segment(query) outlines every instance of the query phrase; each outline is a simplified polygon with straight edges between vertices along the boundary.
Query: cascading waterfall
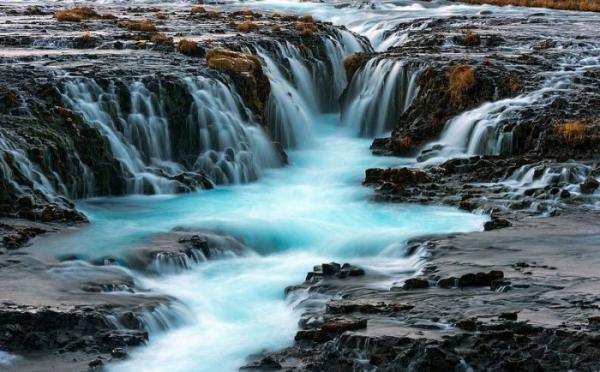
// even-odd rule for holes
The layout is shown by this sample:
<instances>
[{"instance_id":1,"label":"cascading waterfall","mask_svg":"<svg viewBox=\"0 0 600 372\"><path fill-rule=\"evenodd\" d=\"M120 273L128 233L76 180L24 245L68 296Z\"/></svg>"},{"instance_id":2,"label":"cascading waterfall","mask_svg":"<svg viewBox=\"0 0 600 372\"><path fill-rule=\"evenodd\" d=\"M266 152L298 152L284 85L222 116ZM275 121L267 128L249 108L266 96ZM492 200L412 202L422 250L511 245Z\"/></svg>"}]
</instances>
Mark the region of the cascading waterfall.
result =
<instances>
[{"instance_id":1,"label":"cascading waterfall","mask_svg":"<svg viewBox=\"0 0 600 372\"><path fill-rule=\"evenodd\" d=\"M364 43L346 31L324 36L323 43L326 55L324 59L317 58L312 51L302 51L294 45L288 42L277 43L273 49L257 48L257 52L263 61L265 69L271 84L271 94L268 101L266 111L266 118L271 128L273 138L287 147L294 147L309 142L312 137L312 124L315 120L315 115L340 111L338 101L347 83L342 64L343 59L346 55L370 49Z\"/></svg>"},{"instance_id":2,"label":"cascading waterfall","mask_svg":"<svg viewBox=\"0 0 600 372\"><path fill-rule=\"evenodd\" d=\"M205 172L218 184L246 183L257 179L260 169L279 166L280 162L273 146L259 125L252 121L250 112L243 104L240 97L223 83L217 80L201 77L185 79L189 92L193 99L193 103L190 111L188 127L196 133L201 144L200 153L195 162L193 170Z\"/></svg>"},{"instance_id":3,"label":"cascading waterfall","mask_svg":"<svg viewBox=\"0 0 600 372\"><path fill-rule=\"evenodd\" d=\"M563 59L561 70L549 73L542 87L532 92L520 95L516 97L486 103L479 107L465 112L448 121L446 124L440 140L426 147L422 152L419 160L427 160L432 158L445 159L452 156L468 155L503 155L512 153L512 133L506 125L518 118L521 111L525 109L542 108L552 103L557 96L569 93L574 79L589 69L600 65L600 57L587 57L580 60Z\"/></svg>"},{"instance_id":4,"label":"cascading waterfall","mask_svg":"<svg viewBox=\"0 0 600 372\"><path fill-rule=\"evenodd\" d=\"M0 179L4 179L8 181L13 188L23 195L29 194L28 190L32 190L41 194L53 201L58 199L55 188L50 180L40 171L39 167L32 163L22 149L7 138L4 133L0 130Z\"/></svg>"},{"instance_id":5,"label":"cascading waterfall","mask_svg":"<svg viewBox=\"0 0 600 372\"><path fill-rule=\"evenodd\" d=\"M541 163L527 164L514 171L512 175L502 182L506 185L516 189L521 192L531 189L546 188L547 186L562 187L575 194L581 193L579 185L585 181L592 171L592 167L587 165L576 163L578 162L556 163Z\"/></svg>"},{"instance_id":6,"label":"cascading waterfall","mask_svg":"<svg viewBox=\"0 0 600 372\"><path fill-rule=\"evenodd\" d=\"M341 115L343 123L354 130L358 135L370 137L383 134L394 127L399 116L409 108L418 93L417 79L422 69L421 64L387 59L371 59L365 66L355 73L342 99L342 108Z\"/></svg>"},{"instance_id":7,"label":"cascading waterfall","mask_svg":"<svg viewBox=\"0 0 600 372\"><path fill-rule=\"evenodd\" d=\"M250 114L235 91L216 79L197 77L184 79L181 89L192 98L190 112L185 123L172 121L165 112L165 101L159 92L150 91L140 80L120 87L114 81L105 89L92 79L67 80L63 96L68 105L82 114L86 122L100 131L110 144L114 157L120 161L127 180L127 193L172 193L178 191L181 185L178 179L181 174L195 172L208 175L213 182L220 184L242 183L256 180L261 169L276 166L280 164L274 148L258 124L253 121ZM174 146L187 147L190 153L174 155ZM125 89L129 101L124 103L119 101L119 89ZM184 126L184 130L178 129L179 137L173 136L174 126ZM184 158L195 157L190 167L186 167Z\"/></svg>"}]
</instances>

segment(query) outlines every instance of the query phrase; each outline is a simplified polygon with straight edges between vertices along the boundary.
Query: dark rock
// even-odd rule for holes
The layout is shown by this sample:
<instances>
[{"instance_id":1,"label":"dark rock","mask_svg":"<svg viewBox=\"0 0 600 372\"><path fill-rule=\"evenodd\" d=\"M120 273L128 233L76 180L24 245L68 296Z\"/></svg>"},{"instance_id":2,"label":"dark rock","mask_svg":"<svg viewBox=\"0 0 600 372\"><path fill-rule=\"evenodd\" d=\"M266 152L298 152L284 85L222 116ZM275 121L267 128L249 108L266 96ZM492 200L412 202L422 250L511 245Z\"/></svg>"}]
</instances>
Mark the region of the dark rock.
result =
<instances>
[{"instance_id":1,"label":"dark rock","mask_svg":"<svg viewBox=\"0 0 600 372\"><path fill-rule=\"evenodd\" d=\"M585 194L591 194L600 186L600 182L598 182L595 178L590 176L581 184L580 185L581 192Z\"/></svg>"},{"instance_id":2,"label":"dark rock","mask_svg":"<svg viewBox=\"0 0 600 372\"><path fill-rule=\"evenodd\" d=\"M357 312L366 314L393 313L410 310L415 307L412 305L395 302L382 302L370 303L347 301L332 301L327 304L326 312L330 314L347 314Z\"/></svg>"},{"instance_id":3,"label":"dark rock","mask_svg":"<svg viewBox=\"0 0 600 372\"><path fill-rule=\"evenodd\" d=\"M484 223L484 230L487 231L503 228L509 227L513 225L507 220L502 218L494 217L491 220Z\"/></svg>"},{"instance_id":4,"label":"dark rock","mask_svg":"<svg viewBox=\"0 0 600 372\"><path fill-rule=\"evenodd\" d=\"M402 287L402 288L407 289L422 289L429 288L429 283L427 280L419 278L410 278L405 281Z\"/></svg>"},{"instance_id":5,"label":"dark rock","mask_svg":"<svg viewBox=\"0 0 600 372\"><path fill-rule=\"evenodd\" d=\"M491 271L487 273L483 272L475 273L471 273L462 275L458 280L458 286L462 287L491 286L492 282L495 280L500 280L504 278L504 275L502 271Z\"/></svg>"},{"instance_id":6,"label":"dark rock","mask_svg":"<svg viewBox=\"0 0 600 372\"><path fill-rule=\"evenodd\" d=\"M498 318L507 320L516 321L518 318L518 312L511 312L507 313L503 313L498 316Z\"/></svg>"},{"instance_id":7,"label":"dark rock","mask_svg":"<svg viewBox=\"0 0 600 372\"><path fill-rule=\"evenodd\" d=\"M118 347L120 348L114 348L111 352L111 356L114 358L120 359L125 358L128 356L127 350L124 348Z\"/></svg>"},{"instance_id":8,"label":"dark rock","mask_svg":"<svg viewBox=\"0 0 600 372\"><path fill-rule=\"evenodd\" d=\"M477 329L477 324L476 320L470 319L465 319L457 322L456 323L456 327L466 331L473 332Z\"/></svg>"}]
</instances>

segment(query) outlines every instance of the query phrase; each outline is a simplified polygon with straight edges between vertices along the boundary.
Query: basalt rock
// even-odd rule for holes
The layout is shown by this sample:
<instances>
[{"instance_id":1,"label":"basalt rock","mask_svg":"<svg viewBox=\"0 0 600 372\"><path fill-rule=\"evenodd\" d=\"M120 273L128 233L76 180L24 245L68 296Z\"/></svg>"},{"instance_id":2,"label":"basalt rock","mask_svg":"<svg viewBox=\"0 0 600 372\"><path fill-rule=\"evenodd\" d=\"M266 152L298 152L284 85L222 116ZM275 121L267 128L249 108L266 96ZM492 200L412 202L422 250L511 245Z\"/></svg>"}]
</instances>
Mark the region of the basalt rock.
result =
<instances>
[{"instance_id":1,"label":"basalt rock","mask_svg":"<svg viewBox=\"0 0 600 372\"><path fill-rule=\"evenodd\" d=\"M263 113L270 90L270 83L263 71L260 60L254 55L232 51L225 49L216 48L207 50L206 59L209 67L228 73L233 79L239 91L248 107L259 113Z\"/></svg>"}]
</instances>

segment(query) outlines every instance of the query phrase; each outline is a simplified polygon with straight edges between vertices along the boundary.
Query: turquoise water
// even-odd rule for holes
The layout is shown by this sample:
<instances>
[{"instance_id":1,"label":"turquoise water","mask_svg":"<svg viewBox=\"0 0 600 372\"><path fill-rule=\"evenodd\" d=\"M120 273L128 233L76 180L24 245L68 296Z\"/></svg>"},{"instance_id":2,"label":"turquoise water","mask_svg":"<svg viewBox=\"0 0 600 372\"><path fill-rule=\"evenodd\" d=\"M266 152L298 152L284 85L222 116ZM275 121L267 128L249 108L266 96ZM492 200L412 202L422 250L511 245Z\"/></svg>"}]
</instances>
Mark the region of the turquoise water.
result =
<instances>
[{"instance_id":1,"label":"turquoise water","mask_svg":"<svg viewBox=\"0 0 600 372\"><path fill-rule=\"evenodd\" d=\"M44 252L57 256L75 254L84 259L91 260L106 256L124 256L129 250L137 248L154 235L179 227L207 229L234 236L251 249L252 253L242 257L203 263L182 274L148 278L140 274L137 279L150 289L175 296L186 307L188 314L176 329L151 336L149 346L133 351L131 359L112 368L116 371L233 371L243 365L246 355L264 350L284 347L292 342L300 312L284 299L283 289L288 285L300 283L313 265L328 261L347 262L361 266L378 277L373 286L387 288L418 270L420 257L405 257L404 241L421 234L479 231L487 216L470 214L446 207L376 203L369 200L373 190L361 185L365 169L411 163L410 159L375 157L370 154L370 140L355 138L337 123L337 116L321 116L314 125L318 134L307 148L290 153L290 166L267 171L258 182L177 196L138 196L83 201L78 205L90 216L91 223L87 228L44 244Z\"/></svg>"}]
</instances>

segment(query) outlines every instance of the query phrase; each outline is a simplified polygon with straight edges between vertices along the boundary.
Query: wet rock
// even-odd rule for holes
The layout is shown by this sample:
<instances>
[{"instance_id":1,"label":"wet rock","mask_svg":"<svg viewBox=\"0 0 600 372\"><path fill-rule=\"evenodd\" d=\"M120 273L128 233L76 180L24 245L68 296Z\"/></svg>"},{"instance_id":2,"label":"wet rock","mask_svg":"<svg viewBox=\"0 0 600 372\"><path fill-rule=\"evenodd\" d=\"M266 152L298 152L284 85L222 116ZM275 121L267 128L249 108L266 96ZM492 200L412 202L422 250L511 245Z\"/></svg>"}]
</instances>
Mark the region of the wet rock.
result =
<instances>
[{"instance_id":1,"label":"wet rock","mask_svg":"<svg viewBox=\"0 0 600 372\"><path fill-rule=\"evenodd\" d=\"M506 312L508 313L503 313L498 316L498 318L507 320L516 321L518 318L518 312Z\"/></svg>"},{"instance_id":2,"label":"wet rock","mask_svg":"<svg viewBox=\"0 0 600 372\"><path fill-rule=\"evenodd\" d=\"M113 358L120 359L126 358L128 355L127 350L124 348L122 348L118 347L120 348L115 348L111 351L111 355Z\"/></svg>"},{"instance_id":3,"label":"wet rock","mask_svg":"<svg viewBox=\"0 0 600 372\"><path fill-rule=\"evenodd\" d=\"M591 194L600 186L600 182L598 182L595 178L590 176L581 184L580 185L581 192L585 194Z\"/></svg>"},{"instance_id":4,"label":"wet rock","mask_svg":"<svg viewBox=\"0 0 600 372\"><path fill-rule=\"evenodd\" d=\"M402 288L407 289L422 289L429 288L429 283L427 280L419 278L410 278L405 281L402 287Z\"/></svg>"},{"instance_id":5,"label":"wet rock","mask_svg":"<svg viewBox=\"0 0 600 372\"><path fill-rule=\"evenodd\" d=\"M504 273L501 271L492 271L485 273L487 272L470 273L460 276L457 283L459 287L471 287L486 286L490 286L494 280L500 280L504 278Z\"/></svg>"},{"instance_id":6,"label":"wet rock","mask_svg":"<svg viewBox=\"0 0 600 372\"><path fill-rule=\"evenodd\" d=\"M456 323L456 327L466 331L473 332L477 329L477 321L473 319L463 319L465 320L461 320Z\"/></svg>"},{"instance_id":7,"label":"wet rock","mask_svg":"<svg viewBox=\"0 0 600 372\"><path fill-rule=\"evenodd\" d=\"M406 311L415 307L413 305L396 302L375 302L375 303L355 301L332 301L327 304L326 312L330 314L347 314L356 312L366 314L391 313Z\"/></svg>"},{"instance_id":8,"label":"wet rock","mask_svg":"<svg viewBox=\"0 0 600 372\"><path fill-rule=\"evenodd\" d=\"M324 278L331 277L335 277L341 279L352 277L356 277L366 275L363 269L352 265L348 263L341 265L338 263L332 262L330 263L325 263L314 267L313 271L308 273L305 281L308 283L315 283Z\"/></svg>"},{"instance_id":9,"label":"wet rock","mask_svg":"<svg viewBox=\"0 0 600 372\"><path fill-rule=\"evenodd\" d=\"M276 370L280 370L283 366L272 357L268 356L253 363L251 363L240 368L242 370L257 370L261 371Z\"/></svg>"},{"instance_id":10,"label":"wet rock","mask_svg":"<svg viewBox=\"0 0 600 372\"><path fill-rule=\"evenodd\" d=\"M355 331L367 328L367 319L361 319L351 320L347 319L330 319L323 323L318 329L310 330L302 330L297 333L295 337L295 341L312 341L317 343L321 343L329 340L347 331Z\"/></svg>"},{"instance_id":11,"label":"wet rock","mask_svg":"<svg viewBox=\"0 0 600 372\"><path fill-rule=\"evenodd\" d=\"M508 220L502 218L496 217L492 217L492 219L491 220L484 223L484 230L487 231L499 229L509 227L512 225Z\"/></svg>"}]
</instances>

